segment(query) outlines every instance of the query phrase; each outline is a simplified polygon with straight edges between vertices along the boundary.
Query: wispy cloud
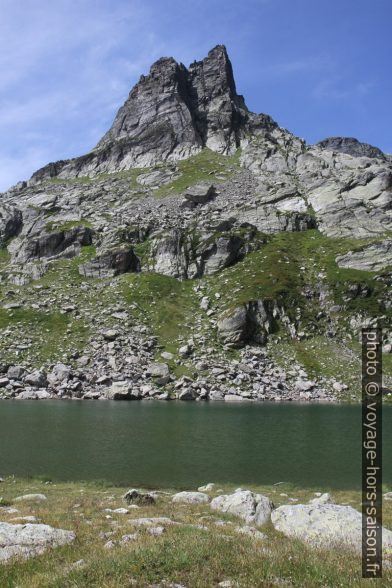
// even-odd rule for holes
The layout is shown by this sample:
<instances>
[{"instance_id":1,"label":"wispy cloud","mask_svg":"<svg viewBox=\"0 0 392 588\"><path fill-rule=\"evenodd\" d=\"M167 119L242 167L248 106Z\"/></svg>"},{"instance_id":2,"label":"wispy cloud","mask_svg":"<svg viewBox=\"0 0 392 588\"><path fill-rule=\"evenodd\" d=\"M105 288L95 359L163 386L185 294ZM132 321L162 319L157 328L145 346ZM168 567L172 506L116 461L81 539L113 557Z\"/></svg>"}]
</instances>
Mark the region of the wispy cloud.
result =
<instances>
[{"instance_id":1,"label":"wispy cloud","mask_svg":"<svg viewBox=\"0 0 392 588\"><path fill-rule=\"evenodd\" d=\"M360 98L368 95L374 90L374 81L369 81L355 82L350 84L346 79L341 76L334 76L320 80L314 88L312 92L313 97L319 100L337 101L342 100Z\"/></svg>"},{"instance_id":2,"label":"wispy cloud","mask_svg":"<svg viewBox=\"0 0 392 588\"><path fill-rule=\"evenodd\" d=\"M323 54L309 56L288 60L274 62L257 68L257 74L269 77L284 77L302 73L307 73L305 74L332 70L335 66L334 62L329 55L322 53Z\"/></svg>"}]
</instances>

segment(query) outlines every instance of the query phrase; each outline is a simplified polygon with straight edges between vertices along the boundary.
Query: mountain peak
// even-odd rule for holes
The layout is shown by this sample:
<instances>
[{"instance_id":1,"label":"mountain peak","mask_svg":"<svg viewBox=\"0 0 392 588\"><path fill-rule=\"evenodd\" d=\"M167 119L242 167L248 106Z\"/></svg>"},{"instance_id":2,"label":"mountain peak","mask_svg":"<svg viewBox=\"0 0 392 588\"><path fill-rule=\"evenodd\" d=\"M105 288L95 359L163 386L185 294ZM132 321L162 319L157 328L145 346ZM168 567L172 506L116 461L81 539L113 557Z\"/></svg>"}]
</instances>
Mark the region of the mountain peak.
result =
<instances>
[{"instance_id":1,"label":"mountain peak","mask_svg":"<svg viewBox=\"0 0 392 588\"><path fill-rule=\"evenodd\" d=\"M216 45L201 61L195 61L187 68L172 57L162 57L153 63L148 74L141 76L137 84L132 88L126 101L119 110L111 127L92 152L74 160L49 165L35 173L31 180L39 181L54 174L69 177L129 169L133 167L145 167L159 162L186 158L206 147L223 154L232 154L240 145L242 140L254 130L272 122L268 117L257 117L248 111L242 96L237 94L232 66L225 45Z\"/></svg>"},{"instance_id":2,"label":"mountain peak","mask_svg":"<svg viewBox=\"0 0 392 588\"><path fill-rule=\"evenodd\" d=\"M332 137L329 137L317 143L317 145L323 149L347 154L356 157L365 157L385 159L384 153L378 148L369 144L360 142L359 140L353 137L345 137L336 136Z\"/></svg>"}]
</instances>

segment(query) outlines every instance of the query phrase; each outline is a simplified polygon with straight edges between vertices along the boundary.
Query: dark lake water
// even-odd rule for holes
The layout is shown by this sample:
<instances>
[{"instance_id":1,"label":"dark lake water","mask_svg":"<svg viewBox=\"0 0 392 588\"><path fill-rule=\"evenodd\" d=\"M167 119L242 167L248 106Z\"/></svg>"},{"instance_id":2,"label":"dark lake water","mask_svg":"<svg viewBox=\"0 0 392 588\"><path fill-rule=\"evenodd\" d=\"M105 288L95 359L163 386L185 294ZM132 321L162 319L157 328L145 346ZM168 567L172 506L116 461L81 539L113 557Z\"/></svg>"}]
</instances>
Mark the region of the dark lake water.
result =
<instances>
[{"instance_id":1,"label":"dark lake water","mask_svg":"<svg viewBox=\"0 0 392 588\"><path fill-rule=\"evenodd\" d=\"M247 404L159 402L59 401L0 401L0 476L14 474L18 476L39 475L60 480L106 479L110 482L136 486L190 488L209 482L244 484L270 484L283 481L303 486L341 488L359 488L361 483L361 405L288 404ZM384 406L384 429L383 450L384 458L383 481L390 484L392 480L392 428L392 406Z\"/></svg>"}]
</instances>

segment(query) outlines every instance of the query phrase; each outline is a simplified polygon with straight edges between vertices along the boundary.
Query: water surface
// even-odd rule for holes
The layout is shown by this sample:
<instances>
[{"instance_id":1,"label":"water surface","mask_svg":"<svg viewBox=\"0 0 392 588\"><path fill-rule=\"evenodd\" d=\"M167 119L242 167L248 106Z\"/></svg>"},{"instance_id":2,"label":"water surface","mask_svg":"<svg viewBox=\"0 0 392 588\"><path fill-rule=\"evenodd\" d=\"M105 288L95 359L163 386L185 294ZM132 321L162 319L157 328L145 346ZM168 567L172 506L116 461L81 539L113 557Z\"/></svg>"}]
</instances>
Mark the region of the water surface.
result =
<instances>
[{"instance_id":1,"label":"water surface","mask_svg":"<svg viewBox=\"0 0 392 588\"><path fill-rule=\"evenodd\" d=\"M14 474L18 476L39 475L61 480L105 479L111 482L137 486L191 488L211 481L238 484L273 484L281 481L312 487L359 488L361 483L361 405L292 404L252 403L246 404L165 402L55 401L0 401L0 476ZM392 429L392 406L384 406L384 482L392 483L392 437L386 433Z\"/></svg>"}]
</instances>

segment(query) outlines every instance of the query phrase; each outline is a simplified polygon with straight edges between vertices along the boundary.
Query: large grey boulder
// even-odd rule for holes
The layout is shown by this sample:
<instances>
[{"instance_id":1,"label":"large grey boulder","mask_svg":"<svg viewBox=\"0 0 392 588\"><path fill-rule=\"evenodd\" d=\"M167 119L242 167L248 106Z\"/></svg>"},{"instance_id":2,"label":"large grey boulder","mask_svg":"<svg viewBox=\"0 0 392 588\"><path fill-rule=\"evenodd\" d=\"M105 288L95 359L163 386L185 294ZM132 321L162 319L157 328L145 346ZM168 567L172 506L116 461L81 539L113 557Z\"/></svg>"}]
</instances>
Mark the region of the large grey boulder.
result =
<instances>
[{"instance_id":1,"label":"large grey boulder","mask_svg":"<svg viewBox=\"0 0 392 588\"><path fill-rule=\"evenodd\" d=\"M39 390L32 389L28 390L23 390L17 395L16 399L19 400L45 400L53 398L52 394L46 390Z\"/></svg>"},{"instance_id":2,"label":"large grey boulder","mask_svg":"<svg viewBox=\"0 0 392 588\"><path fill-rule=\"evenodd\" d=\"M132 390L131 382L123 381L117 381L112 383L111 387L107 390L106 395L107 398L113 400L131 400L137 398L133 395Z\"/></svg>"},{"instance_id":3,"label":"large grey boulder","mask_svg":"<svg viewBox=\"0 0 392 588\"><path fill-rule=\"evenodd\" d=\"M218 322L217 326L219 335L225 344L233 346L241 346L250 338L252 330L248 318L247 310L245 305L237 307L223 316Z\"/></svg>"},{"instance_id":4,"label":"large grey boulder","mask_svg":"<svg viewBox=\"0 0 392 588\"><path fill-rule=\"evenodd\" d=\"M178 278L195 278L215 273L243 259L248 249L255 248L257 244L253 242L255 231L249 231L249 235L242 237L232 233L214 235L210 233L203 234L203 230L197 234L197 240L191 232L178 229L174 229L163 233L153 239L150 254L151 269L158 273Z\"/></svg>"},{"instance_id":5,"label":"large grey boulder","mask_svg":"<svg viewBox=\"0 0 392 588\"><path fill-rule=\"evenodd\" d=\"M229 235L218 236L215 240L209 241L206 244L202 242L200 247L197 249L195 262L198 267L198 275L210 275L216 273L242 259L245 254L245 240L237 235Z\"/></svg>"},{"instance_id":6,"label":"large grey boulder","mask_svg":"<svg viewBox=\"0 0 392 588\"><path fill-rule=\"evenodd\" d=\"M29 385L34 387L41 388L46 387L48 384L47 376L45 372L40 370L35 370L35 371L29 374L25 377L24 382Z\"/></svg>"},{"instance_id":7,"label":"large grey boulder","mask_svg":"<svg viewBox=\"0 0 392 588\"><path fill-rule=\"evenodd\" d=\"M315 547L333 548L340 545L360 553L362 546L362 514L351 507L332 504L299 504L297 505L283 505L272 512L271 519L275 529L290 537L298 538ZM385 554L392 553L392 532L383 527L383 549Z\"/></svg>"},{"instance_id":8,"label":"large grey boulder","mask_svg":"<svg viewBox=\"0 0 392 588\"><path fill-rule=\"evenodd\" d=\"M43 502L47 500L47 498L44 494L38 493L34 493L36 494L28 494L19 496L14 499L14 502Z\"/></svg>"},{"instance_id":9,"label":"large grey boulder","mask_svg":"<svg viewBox=\"0 0 392 588\"><path fill-rule=\"evenodd\" d=\"M136 504L134 505L143 506L148 505L155 504L155 499L153 495L149 493L143 493L135 489L129 489L122 498L127 502L128 505Z\"/></svg>"},{"instance_id":10,"label":"large grey boulder","mask_svg":"<svg viewBox=\"0 0 392 588\"><path fill-rule=\"evenodd\" d=\"M135 254L133 248L126 248L105 252L83 264L79 265L79 273L86 277L103 278L112 277L121 274L131 272L136 272L140 271L140 260Z\"/></svg>"},{"instance_id":11,"label":"large grey boulder","mask_svg":"<svg viewBox=\"0 0 392 588\"><path fill-rule=\"evenodd\" d=\"M184 194L184 198L195 205L200 204L205 204L213 199L216 195L216 190L214 186L206 182L201 182L188 188Z\"/></svg>"},{"instance_id":12,"label":"large grey boulder","mask_svg":"<svg viewBox=\"0 0 392 588\"><path fill-rule=\"evenodd\" d=\"M15 380L17 381L22 380L23 377L26 372L25 368L23 366L15 365L14 366L10 366L7 372L7 377L11 380Z\"/></svg>"},{"instance_id":13,"label":"large grey boulder","mask_svg":"<svg viewBox=\"0 0 392 588\"><path fill-rule=\"evenodd\" d=\"M188 278L189 250L189 244L183 232L176 228L161 235L154 239L151 251L152 268L158 273L178 278Z\"/></svg>"},{"instance_id":14,"label":"large grey boulder","mask_svg":"<svg viewBox=\"0 0 392 588\"><path fill-rule=\"evenodd\" d=\"M269 520L274 507L273 503L268 497L254 493L248 490L242 490L232 494L219 496L213 499L210 504L211 509L238 516L248 523L252 523L258 525L263 525Z\"/></svg>"},{"instance_id":15,"label":"large grey boulder","mask_svg":"<svg viewBox=\"0 0 392 588\"><path fill-rule=\"evenodd\" d=\"M157 363L153 362L155 363L150 363L147 367L146 374L152 378L154 378L157 384L167 384L170 378L170 373L169 366L165 363Z\"/></svg>"},{"instance_id":16,"label":"large grey boulder","mask_svg":"<svg viewBox=\"0 0 392 588\"><path fill-rule=\"evenodd\" d=\"M160 168L141 174L135 178L137 182L144 186L160 186L172 181L179 175L175 167L167 166L169 167Z\"/></svg>"},{"instance_id":17,"label":"large grey boulder","mask_svg":"<svg viewBox=\"0 0 392 588\"><path fill-rule=\"evenodd\" d=\"M48 525L40 524L13 524L0 522L0 562L5 562L14 557L21 557L26 559L43 553L48 549L72 543L76 537L75 532L54 528Z\"/></svg>"}]
</instances>

